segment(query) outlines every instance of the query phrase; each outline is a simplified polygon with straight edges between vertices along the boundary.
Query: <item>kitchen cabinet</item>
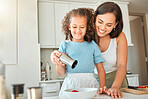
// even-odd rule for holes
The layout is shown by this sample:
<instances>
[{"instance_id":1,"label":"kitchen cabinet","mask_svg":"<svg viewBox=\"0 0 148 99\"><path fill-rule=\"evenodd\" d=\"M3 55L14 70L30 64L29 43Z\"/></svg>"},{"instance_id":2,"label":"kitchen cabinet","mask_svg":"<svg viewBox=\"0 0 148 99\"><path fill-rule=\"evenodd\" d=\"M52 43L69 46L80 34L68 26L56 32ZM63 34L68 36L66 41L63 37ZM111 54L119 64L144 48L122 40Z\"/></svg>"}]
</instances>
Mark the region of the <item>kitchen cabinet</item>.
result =
<instances>
[{"instance_id":1,"label":"kitchen cabinet","mask_svg":"<svg viewBox=\"0 0 148 99\"><path fill-rule=\"evenodd\" d=\"M64 81L62 80L52 80L48 81L44 81L40 82L40 86L42 87L42 97L49 97L54 96L58 96L62 82Z\"/></svg>"},{"instance_id":2,"label":"kitchen cabinet","mask_svg":"<svg viewBox=\"0 0 148 99\"><path fill-rule=\"evenodd\" d=\"M93 8L97 7L91 4L87 4L87 5L83 3L84 4L80 3L66 2L61 2L47 1L49 0L42 2L44 1L40 0L39 3L39 42L41 46L41 48L58 48L60 44L65 38L65 36L63 32L62 31L62 21L64 17L71 9L81 7L88 7Z\"/></svg>"},{"instance_id":3,"label":"kitchen cabinet","mask_svg":"<svg viewBox=\"0 0 148 99\"><path fill-rule=\"evenodd\" d=\"M92 4L82 3L70 3L70 10L78 8L93 8L94 10L98 7L97 6L96 4Z\"/></svg>"},{"instance_id":4,"label":"kitchen cabinet","mask_svg":"<svg viewBox=\"0 0 148 99\"><path fill-rule=\"evenodd\" d=\"M0 61L1 61L5 64L17 64L17 38L18 40L17 35L17 28L18 30L17 25L17 0L0 0Z\"/></svg>"},{"instance_id":5,"label":"kitchen cabinet","mask_svg":"<svg viewBox=\"0 0 148 99\"><path fill-rule=\"evenodd\" d=\"M54 13L54 3L48 2L39 2L39 6L38 4L39 8L39 42L41 47L45 47L46 48L51 47L55 47L55 31L54 26L55 28L55 21L54 23L55 18Z\"/></svg>"},{"instance_id":6,"label":"kitchen cabinet","mask_svg":"<svg viewBox=\"0 0 148 99\"><path fill-rule=\"evenodd\" d=\"M69 4L65 3L61 3L47 2L39 2L39 41L41 45L41 48L58 48L60 44L64 39L64 37L65 37L63 32L62 31L62 20L66 14L68 11L69 13Z\"/></svg>"},{"instance_id":7,"label":"kitchen cabinet","mask_svg":"<svg viewBox=\"0 0 148 99\"><path fill-rule=\"evenodd\" d=\"M123 32L124 32L127 39L128 46L133 46L131 38L130 24L129 18L129 14L127 13L129 13L128 8L128 4L130 3L125 2L121 3L123 2L117 4L120 6L122 13L123 18L122 16L123 20Z\"/></svg>"},{"instance_id":8,"label":"kitchen cabinet","mask_svg":"<svg viewBox=\"0 0 148 99\"><path fill-rule=\"evenodd\" d=\"M139 74L127 74L126 77L127 75L128 85L131 86L139 86Z\"/></svg>"},{"instance_id":9,"label":"kitchen cabinet","mask_svg":"<svg viewBox=\"0 0 148 99\"><path fill-rule=\"evenodd\" d=\"M67 1L63 0L59 1L55 0L56 1L48 0L39 0L39 34L39 41L41 45L41 48L58 48L62 40L63 41L65 37L65 36L62 31L62 20L66 14L66 13L75 8L86 7L93 8L95 10L98 6L99 5L104 2L94 2L94 1L90 3L89 1L83 2L79 0L73 2L71 1ZM125 34L127 39L128 45L129 46L133 46L131 39L130 27L129 23L128 6L128 2L116 2L121 8L123 15L123 22L124 24L123 31Z\"/></svg>"},{"instance_id":10,"label":"kitchen cabinet","mask_svg":"<svg viewBox=\"0 0 148 99\"><path fill-rule=\"evenodd\" d=\"M65 37L64 33L62 31L62 21L67 12L69 12L69 4L67 3L55 3L55 37L56 35L55 42L56 42L55 47L57 47L57 49L60 45L63 40L64 42Z\"/></svg>"}]
</instances>

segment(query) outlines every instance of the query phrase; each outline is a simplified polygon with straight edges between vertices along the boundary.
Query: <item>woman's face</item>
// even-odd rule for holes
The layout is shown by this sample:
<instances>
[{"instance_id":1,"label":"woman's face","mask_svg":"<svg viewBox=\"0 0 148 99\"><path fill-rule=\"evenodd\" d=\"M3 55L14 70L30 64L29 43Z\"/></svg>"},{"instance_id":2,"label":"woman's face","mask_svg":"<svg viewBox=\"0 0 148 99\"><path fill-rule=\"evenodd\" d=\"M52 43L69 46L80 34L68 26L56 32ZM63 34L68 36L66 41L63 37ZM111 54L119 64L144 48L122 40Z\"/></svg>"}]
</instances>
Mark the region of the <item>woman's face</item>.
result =
<instances>
[{"instance_id":1,"label":"woman's face","mask_svg":"<svg viewBox=\"0 0 148 99\"><path fill-rule=\"evenodd\" d=\"M97 35L100 37L104 37L110 33L113 29L114 28L115 28L118 23L115 21L116 19L115 15L112 13L105 13L107 14L103 14L97 15L95 25L96 25Z\"/></svg>"}]
</instances>

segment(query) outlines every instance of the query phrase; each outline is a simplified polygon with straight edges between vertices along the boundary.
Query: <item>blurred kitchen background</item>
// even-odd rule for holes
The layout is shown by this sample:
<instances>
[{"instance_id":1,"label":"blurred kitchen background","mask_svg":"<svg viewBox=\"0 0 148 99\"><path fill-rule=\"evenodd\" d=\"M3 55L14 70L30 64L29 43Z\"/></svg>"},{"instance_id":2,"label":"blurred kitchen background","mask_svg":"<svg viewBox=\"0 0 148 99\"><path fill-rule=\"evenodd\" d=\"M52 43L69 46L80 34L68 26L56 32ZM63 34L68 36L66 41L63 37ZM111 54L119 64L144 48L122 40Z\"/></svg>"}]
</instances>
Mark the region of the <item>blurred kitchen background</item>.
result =
<instances>
[{"instance_id":1,"label":"blurred kitchen background","mask_svg":"<svg viewBox=\"0 0 148 99\"><path fill-rule=\"evenodd\" d=\"M74 8L83 7L90 7L95 9L100 4L105 1L113 1L119 4L122 10L123 15L124 27L123 31L125 32L128 42L128 52L127 75L130 85L148 85L148 10L147 3L148 5L148 0L0 0L0 59L5 65L5 82L7 97L7 99L10 99L11 89L11 84L24 83L25 85L25 97L26 95L26 90L28 87L41 86L44 88L46 87L47 89L44 94L46 96L50 96L57 95L58 93L64 77L59 77L56 73L55 66L51 63L50 58L50 54L53 50L58 49L60 42L65 39L61 31L61 20L65 14L65 13ZM48 90L51 89L51 91Z\"/></svg>"}]
</instances>

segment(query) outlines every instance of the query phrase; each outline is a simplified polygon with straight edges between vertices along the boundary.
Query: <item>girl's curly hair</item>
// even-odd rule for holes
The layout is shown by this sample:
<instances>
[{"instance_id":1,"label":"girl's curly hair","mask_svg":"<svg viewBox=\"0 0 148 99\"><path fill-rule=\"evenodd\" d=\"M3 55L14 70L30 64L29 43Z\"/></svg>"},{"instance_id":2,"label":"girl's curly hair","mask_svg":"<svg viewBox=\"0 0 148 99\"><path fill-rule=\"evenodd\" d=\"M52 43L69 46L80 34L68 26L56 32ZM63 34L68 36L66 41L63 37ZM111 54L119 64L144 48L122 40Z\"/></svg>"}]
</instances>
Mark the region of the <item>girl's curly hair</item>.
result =
<instances>
[{"instance_id":1,"label":"girl's curly hair","mask_svg":"<svg viewBox=\"0 0 148 99\"><path fill-rule=\"evenodd\" d=\"M90 8L77 8L79 9L74 9L72 10L68 13L66 15L62 21L62 30L66 36L65 39L66 40L71 40L71 42L73 38L71 34L71 31L70 31L68 26L70 26L71 20L71 18L76 16L78 15L84 17L88 18L87 19L87 24L86 35L84 36L84 40L89 42L93 41L91 40L95 38L93 36L95 32L94 19L94 10Z\"/></svg>"}]
</instances>

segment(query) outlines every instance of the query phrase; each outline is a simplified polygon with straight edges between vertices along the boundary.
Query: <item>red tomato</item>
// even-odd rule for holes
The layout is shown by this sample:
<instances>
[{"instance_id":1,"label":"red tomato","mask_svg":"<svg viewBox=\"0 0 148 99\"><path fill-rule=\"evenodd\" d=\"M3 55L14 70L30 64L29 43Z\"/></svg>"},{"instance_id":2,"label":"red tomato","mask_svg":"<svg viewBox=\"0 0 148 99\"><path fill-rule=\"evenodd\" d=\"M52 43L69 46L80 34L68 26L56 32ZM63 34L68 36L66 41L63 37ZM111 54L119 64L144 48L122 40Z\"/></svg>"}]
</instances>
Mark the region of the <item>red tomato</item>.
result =
<instances>
[{"instance_id":1,"label":"red tomato","mask_svg":"<svg viewBox=\"0 0 148 99\"><path fill-rule=\"evenodd\" d=\"M78 92L80 91L74 90L71 92Z\"/></svg>"}]
</instances>

